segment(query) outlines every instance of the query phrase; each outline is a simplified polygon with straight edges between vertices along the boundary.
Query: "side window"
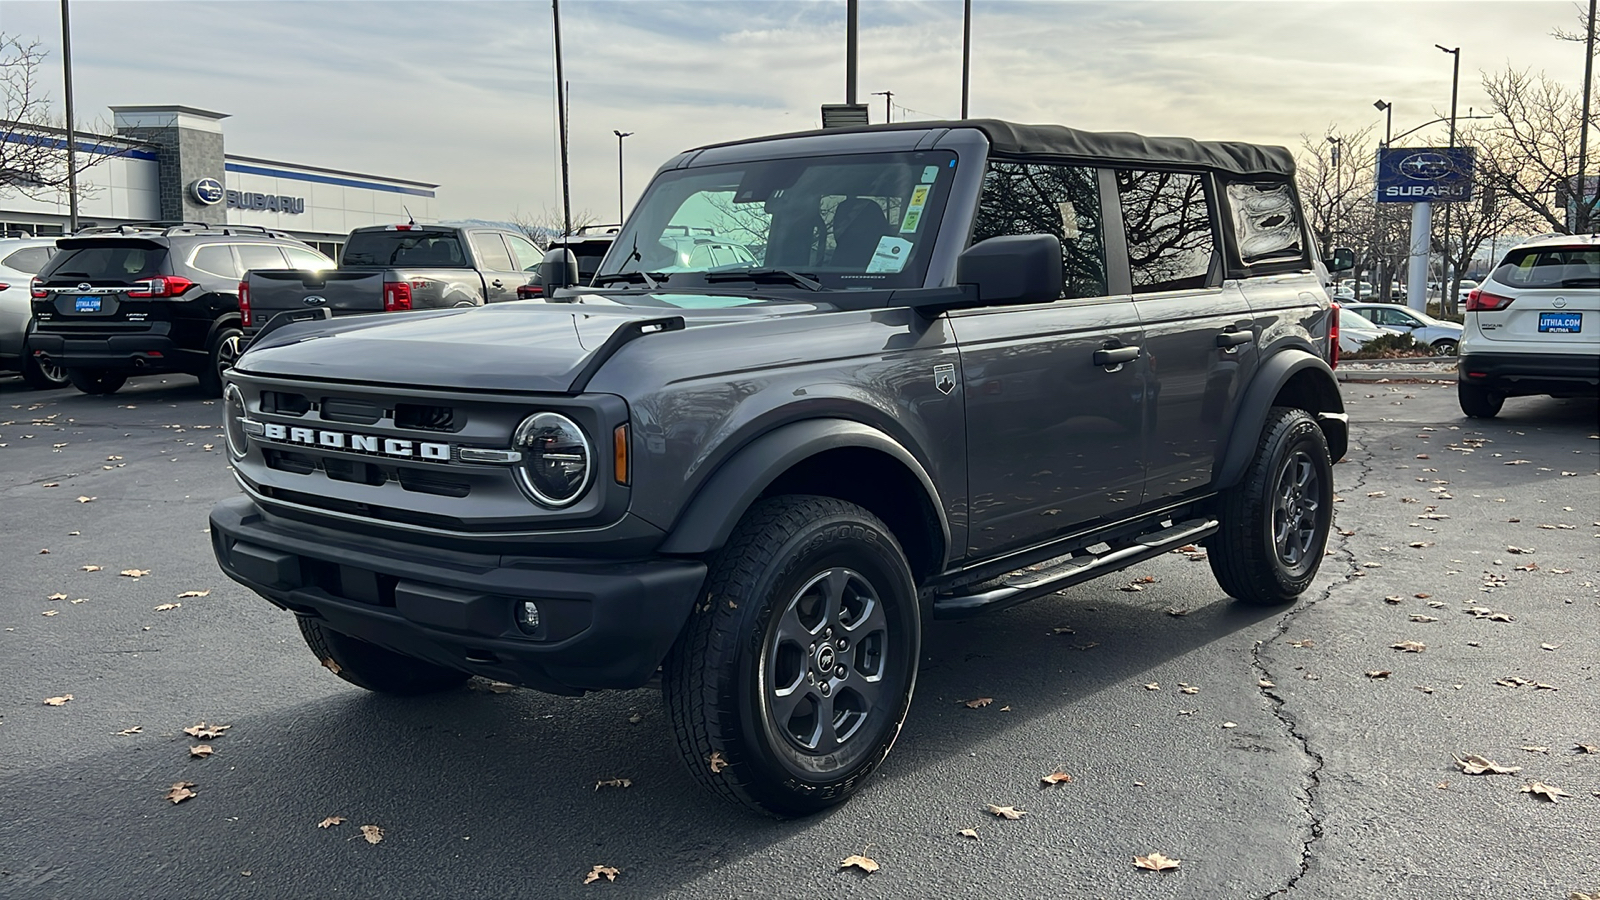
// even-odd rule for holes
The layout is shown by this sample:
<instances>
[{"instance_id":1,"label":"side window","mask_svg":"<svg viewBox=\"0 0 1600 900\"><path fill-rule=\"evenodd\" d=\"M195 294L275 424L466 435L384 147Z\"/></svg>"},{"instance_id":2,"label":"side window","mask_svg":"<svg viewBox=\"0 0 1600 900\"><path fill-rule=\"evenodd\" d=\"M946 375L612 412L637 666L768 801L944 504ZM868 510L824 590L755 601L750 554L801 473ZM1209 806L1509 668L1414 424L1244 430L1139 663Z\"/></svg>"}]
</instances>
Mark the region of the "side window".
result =
<instances>
[{"instance_id":1,"label":"side window","mask_svg":"<svg viewBox=\"0 0 1600 900\"><path fill-rule=\"evenodd\" d=\"M504 235L516 260L515 268L525 272L537 272L543 256L530 241L515 235Z\"/></svg>"},{"instance_id":2,"label":"side window","mask_svg":"<svg viewBox=\"0 0 1600 900\"><path fill-rule=\"evenodd\" d=\"M487 232L473 232L470 237L473 247L488 271L516 271L520 268L515 266L503 242L497 233Z\"/></svg>"},{"instance_id":3,"label":"side window","mask_svg":"<svg viewBox=\"0 0 1600 900\"><path fill-rule=\"evenodd\" d=\"M284 269L287 265L282 253L277 246L268 244L237 244L235 248L239 256L241 267L246 271L257 269Z\"/></svg>"},{"instance_id":4,"label":"side window","mask_svg":"<svg viewBox=\"0 0 1600 900\"><path fill-rule=\"evenodd\" d=\"M1233 183L1226 186L1226 194L1233 221L1240 259L1246 266L1279 261L1300 261L1303 257L1303 234L1298 208L1288 183Z\"/></svg>"},{"instance_id":5,"label":"side window","mask_svg":"<svg viewBox=\"0 0 1600 900\"><path fill-rule=\"evenodd\" d=\"M221 244L211 244L200 247L196 252L191 263L198 270L224 278L239 278L241 273L234 257L231 245Z\"/></svg>"},{"instance_id":6,"label":"side window","mask_svg":"<svg viewBox=\"0 0 1600 900\"><path fill-rule=\"evenodd\" d=\"M1099 297L1108 293L1103 234L1103 224L1096 170L1087 167L991 161L984 176L979 208L974 226L973 243L1005 235L1053 234L1061 240L1063 251L1063 295L1068 298Z\"/></svg>"},{"instance_id":7,"label":"side window","mask_svg":"<svg viewBox=\"0 0 1600 900\"><path fill-rule=\"evenodd\" d=\"M1205 288L1215 249L1215 243L1203 177L1196 174L1161 171L1118 170L1115 175L1124 220L1133 290L1138 293Z\"/></svg>"},{"instance_id":8,"label":"side window","mask_svg":"<svg viewBox=\"0 0 1600 900\"><path fill-rule=\"evenodd\" d=\"M53 252L54 248L41 246L20 249L1 260L0 264L17 271L29 274L37 274L48 261Z\"/></svg>"},{"instance_id":9,"label":"side window","mask_svg":"<svg viewBox=\"0 0 1600 900\"><path fill-rule=\"evenodd\" d=\"M281 248L287 257L291 268L307 270L321 270L335 267L332 261L318 253L298 247L287 246Z\"/></svg>"}]
</instances>

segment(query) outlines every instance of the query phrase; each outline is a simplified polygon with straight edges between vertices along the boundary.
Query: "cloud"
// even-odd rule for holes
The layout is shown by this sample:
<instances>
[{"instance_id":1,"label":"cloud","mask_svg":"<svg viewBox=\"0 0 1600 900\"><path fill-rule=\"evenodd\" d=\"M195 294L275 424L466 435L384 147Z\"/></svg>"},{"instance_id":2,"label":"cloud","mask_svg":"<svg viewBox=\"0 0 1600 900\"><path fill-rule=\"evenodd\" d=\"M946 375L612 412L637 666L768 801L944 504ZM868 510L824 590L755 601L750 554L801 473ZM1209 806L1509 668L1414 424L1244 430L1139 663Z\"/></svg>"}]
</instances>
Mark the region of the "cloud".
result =
<instances>
[{"instance_id":1,"label":"cloud","mask_svg":"<svg viewBox=\"0 0 1600 900\"><path fill-rule=\"evenodd\" d=\"M86 120L113 104L179 103L227 112L227 147L235 153L440 183L443 215L492 219L559 205L549 5L543 2L403 2L395 0L322 0L318 2L78 2L72 6L78 106ZM972 113L1079 127L1296 145L1300 134L1382 123L1371 102L1380 97L1395 102L1397 132L1448 110L1450 62L1432 43L1463 46L1461 113L1486 103L1477 89L1478 69L1540 67L1577 84L1582 50L1547 37L1574 17L1568 3L1059 2L1055 0L982 0L975 4ZM617 129L635 132L626 142L628 193L635 197L657 165L686 148L740 137L816 127L820 103L842 101L844 3L777 0L565 0L562 7L566 71L572 102L573 205L615 218ZM884 100L868 92L893 89L897 117L954 116L960 107L960 2L862 3L860 95L880 121ZM5 0L4 29L56 43L60 32L56 3Z\"/></svg>"}]
</instances>

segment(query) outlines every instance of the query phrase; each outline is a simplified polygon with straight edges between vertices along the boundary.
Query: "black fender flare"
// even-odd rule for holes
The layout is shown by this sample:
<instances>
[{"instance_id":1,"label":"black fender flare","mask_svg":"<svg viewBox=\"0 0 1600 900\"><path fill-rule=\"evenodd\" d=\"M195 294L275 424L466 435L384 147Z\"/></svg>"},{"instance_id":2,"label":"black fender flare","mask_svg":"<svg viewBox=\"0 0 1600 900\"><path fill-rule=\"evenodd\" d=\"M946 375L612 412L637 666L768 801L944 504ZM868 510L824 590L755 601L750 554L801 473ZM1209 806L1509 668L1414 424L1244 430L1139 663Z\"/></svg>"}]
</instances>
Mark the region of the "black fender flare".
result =
<instances>
[{"instance_id":1,"label":"black fender flare","mask_svg":"<svg viewBox=\"0 0 1600 900\"><path fill-rule=\"evenodd\" d=\"M1336 378L1330 366L1321 358L1309 352L1295 348L1282 350L1268 357L1255 374L1241 401L1225 451L1218 459L1213 474L1213 487L1218 490L1230 489L1239 482L1251 461L1270 410L1287 384L1299 375L1310 385L1309 394L1301 393L1302 402L1316 418L1327 439L1333 461L1338 462L1344 455L1348 446L1348 425Z\"/></svg>"},{"instance_id":2,"label":"black fender flare","mask_svg":"<svg viewBox=\"0 0 1600 900\"><path fill-rule=\"evenodd\" d=\"M944 557L950 553L951 531L937 488L923 465L904 446L877 428L850 419L825 418L796 421L774 428L737 450L700 486L658 550L663 554L700 555L723 547L742 516L770 484L795 465L819 453L840 448L865 448L883 453L903 465L921 485L927 502L938 521Z\"/></svg>"},{"instance_id":3,"label":"black fender flare","mask_svg":"<svg viewBox=\"0 0 1600 900\"><path fill-rule=\"evenodd\" d=\"M224 313L214 320L208 330L203 349L208 353L219 332L228 328L238 329L243 332L242 316L238 311Z\"/></svg>"}]
</instances>

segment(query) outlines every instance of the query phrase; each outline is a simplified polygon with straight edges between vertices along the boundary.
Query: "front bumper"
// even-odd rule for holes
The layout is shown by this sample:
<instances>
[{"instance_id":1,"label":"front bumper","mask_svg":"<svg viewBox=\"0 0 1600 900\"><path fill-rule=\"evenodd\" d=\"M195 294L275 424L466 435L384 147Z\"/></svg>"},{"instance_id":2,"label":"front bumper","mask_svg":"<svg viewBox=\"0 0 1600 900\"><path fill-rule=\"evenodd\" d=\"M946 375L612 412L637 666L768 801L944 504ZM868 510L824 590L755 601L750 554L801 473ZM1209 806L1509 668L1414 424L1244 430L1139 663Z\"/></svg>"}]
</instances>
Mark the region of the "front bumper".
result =
<instances>
[{"instance_id":1,"label":"front bumper","mask_svg":"<svg viewBox=\"0 0 1600 900\"><path fill-rule=\"evenodd\" d=\"M187 370L194 352L180 348L167 334L148 332L106 335L59 333L34 330L26 337L29 354L41 354L50 362L69 368L100 369L134 372L162 372Z\"/></svg>"},{"instance_id":2,"label":"front bumper","mask_svg":"<svg viewBox=\"0 0 1600 900\"><path fill-rule=\"evenodd\" d=\"M457 552L351 534L272 516L247 497L218 502L210 514L213 549L223 572L282 608L324 620L330 629L438 665L555 693L579 693L586 689L636 688L648 681L674 642L705 581L706 566L698 560L654 559L624 563ZM541 630L528 635L515 623L514 610L528 599L540 605Z\"/></svg>"},{"instance_id":3,"label":"front bumper","mask_svg":"<svg viewBox=\"0 0 1600 900\"><path fill-rule=\"evenodd\" d=\"M1458 380L1462 383L1482 386L1507 396L1550 394L1600 394L1600 354L1505 354L1468 352L1460 358L1458 365Z\"/></svg>"}]
</instances>

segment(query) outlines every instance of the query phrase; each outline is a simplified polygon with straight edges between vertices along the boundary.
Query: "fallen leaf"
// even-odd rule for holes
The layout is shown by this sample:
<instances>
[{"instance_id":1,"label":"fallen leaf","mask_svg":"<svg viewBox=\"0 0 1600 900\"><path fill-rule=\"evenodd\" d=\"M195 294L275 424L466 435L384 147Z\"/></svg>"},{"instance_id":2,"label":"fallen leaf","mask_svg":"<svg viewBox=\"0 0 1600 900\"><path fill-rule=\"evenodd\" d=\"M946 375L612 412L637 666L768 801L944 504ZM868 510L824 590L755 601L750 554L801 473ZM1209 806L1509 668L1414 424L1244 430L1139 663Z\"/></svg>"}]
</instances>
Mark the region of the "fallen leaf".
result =
<instances>
[{"instance_id":1,"label":"fallen leaf","mask_svg":"<svg viewBox=\"0 0 1600 900\"><path fill-rule=\"evenodd\" d=\"M183 729L184 733L201 740L208 740L220 738L226 730L230 729L232 725L209 725L204 720L200 723Z\"/></svg>"},{"instance_id":2,"label":"fallen leaf","mask_svg":"<svg viewBox=\"0 0 1600 900\"><path fill-rule=\"evenodd\" d=\"M376 825L368 824L360 826L360 831L363 838L370 844L377 844L383 840L385 833L383 829Z\"/></svg>"},{"instance_id":3,"label":"fallen leaf","mask_svg":"<svg viewBox=\"0 0 1600 900\"><path fill-rule=\"evenodd\" d=\"M1222 729L1232 729L1237 727L1237 724L1231 721L1226 721L1221 724Z\"/></svg>"},{"instance_id":4,"label":"fallen leaf","mask_svg":"<svg viewBox=\"0 0 1600 900\"><path fill-rule=\"evenodd\" d=\"M1377 491L1368 492L1366 496L1370 498L1381 498L1386 496L1386 491L1379 490Z\"/></svg>"},{"instance_id":5,"label":"fallen leaf","mask_svg":"<svg viewBox=\"0 0 1600 900\"><path fill-rule=\"evenodd\" d=\"M88 572L94 572L101 571L104 567L97 565L85 565L80 567L81 571Z\"/></svg>"},{"instance_id":6,"label":"fallen leaf","mask_svg":"<svg viewBox=\"0 0 1600 900\"><path fill-rule=\"evenodd\" d=\"M1374 670L1365 672L1365 677L1372 679L1382 679L1387 678L1394 673L1389 670Z\"/></svg>"},{"instance_id":7,"label":"fallen leaf","mask_svg":"<svg viewBox=\"0 0 1600 900\"><path fill-rule=\"evenodd\" d=\"M1158 872L1176 869L1180 866L1182 860L1169 858L1159 853L1152 853L1147 856L1134 856L1134 865L1139 868Z\"/></svg>"},{"instance_id":8,"label":"fallen leaf","mask_svg":"<svg viewBox=\"0 0 1600 900\"><path fill-rule=\"evenodd\" d=\"M172 784L165 798L174 804L180 803L197 795L197 793L189 789L196 785L191 782L177 782Z\"/></svg>"},{"instance_id":9,"label":"fallen leaf","mask_svg":"<svg viewBox=\"0 0 1600 900\"><path fill-rule=\"evenodd\" d=\"M342 671L342 667L334 660L330 657L319 660L322 666L326 668L336 675Z\"/></svg>"},{"instance_id":10,"label":"fallen leaf","mask_svg":"<svg viewBox=\"0 0 1600 900\"><path fill-rule=\"evenodd\" d=\"M584 885L597 881L603 877L612 882L616 881L616 876L621 872L616 868L596 864L583 880Z\"/></svg>"},{"instance_id":11,"label":"fallen leaf","mask_svg":"<svg viewBox=\"0 0 1600 900\"><path fill-rule=\"evenodd\" d=\"M329 816L318 823L316 827L321 829L325 829L339 825L345 822L347 818L340 816Z\"/></svg>"},{"instance_id":12,"label":"fallen leaf","mask_svg":"<svg viewBox=\"0 0 1600 900\"><path fill-rule=\"evenodd\" d=\"M1456 764L1465 774L1472 775L1497 774L1514 774L1522 770L1519 766L1503 766L1481 756L1475 755L1469 755L1464 758L1454 757Z\"/></svg>"},{"instance_id":13,"label":"fallen leaf","mask_svg":"<svg viewBox=\"0 0 1600 900\"><path fill-rule=\"evenodd\" d=\"M1183 683L1179 683L1179 689L1181 693L1191 695L1199 693L1199 688L1194 686Z\"/></svg>"},{"instance_id":14,"label":"fallen leaf","mask_svg":"<svg viewBox=\"0 0 1600 900\"><path fill-rule=\"evenodd\" d=\"M1506 547L1506 552L1516 555L1531 554L1535 552L1535 548L1524 548L1514 545Z\"/></svg>"},{"instance_id":15,"label":"fallen leaf","mask_svg":"<svg viewBox=\"0 0 1600 900\"><path fill-rule=\"evenodd\" d=\"M48 482L41 485L44 488L51 488L60 487L59 482Z\"/></svg>"},{"instance_id":16,"label":"fallen leaf","mask_svg":"<svg viewBox=\"0 0 1600 900\"><path fill-rule=\"evenodd\" d=\"M214 749L208 744L200 744L190 748L191 757L200 758L205 758L213 755Z\"/></svg>"},{"instance_id":17,"label":"fallen leaf","mask_svg":"<svg viewBox=\"0 0 1600 900\"><path fill-rule=\"evenodd\" d=\"M152 608L156 611L167 611L179 608L181 607L181 603L165 603Z\"/></svg>"},{"instance_id":18,"label":"fallen leaf","mask_svg":"<svg viewBox=\"0 0 1600 900\"><path fill-rule=\"evenodd\" d=\"M1144 685L1144 688L1148 691L1160 691L1160 686L1158 682L1152 682Z\"/></svg>"},{"instance_id":19,"label":"fallen leaf","mask_svg":"<svg viewBox=\"0 0 1600 900\"><path fill-rule=\"evenodd\" d=\"M132 727L124 729L115 733L116 736L127 736L142 733L142 726L132 726Z\"/></svg>"},{"instance_id":20,"label":"fallen leaf","mask_svg":"<svg viewBox=\"0 0 1600 900\"><path fill-rule=\"evenodd\" d=\"M58 615L60 611L53 609L42 611L42 615L46 617L52 617Z\"/></svg>"},{"instance_id":21,"label":"fallen leaf","mask_svg":"<svg viewBox=\"0 0 1600 900\"><path fill-rule=\"evenodd\" d=\"M627 717L629 724L636 725L642 721L642 715L636 712Z\"/></svg>"},{"instance_id":22,"label":"fallen leaf","mask_svg":"<svg viewBox=\"0 0 1600 900\"><path fill-rule=\"evenodd\" d=\"M1054 635L1070 635L1075 634L1074 628L1067 626L1056 626L1051 629L1051 633Z\"/></svg>"},{"instance_id":23,"label":"fallen leaf","mask_svg":"<svg viewBox=\"0 0 1600 900\"><path fill-rule=\"evenodd\" d=\"M718 774L729 765L728 761L723 757L721 751L714 751L708 759L709 767L713 774Z\"/></svg>"},{"instance_id":24,"label":"fallen leaf","mask_svg":"<svg viewBox=\"0 0 1600 900\"><path fill-rule=\"evenodd\" d=\"M1544 754L1548 753L1549 747L1543 746L1526 745L1519 748L1526 752Z\"/></svg>"},{"instance_id":25,"label":"fallen leaf","mask_svg":"<svg viewBox=\"0 0 1600 900\"><path fill-rule=\"evenodd\" d=\"M136 579L150 574L150 570L130 569L126 569L119 572L119 575Z\"/></svg>"},{"instance_id":26,"label":"fallen leaf","mask_svg":"<svg viewBox=\"0 0 1600 900\"><path fill-rule=\"evenodd\" d=\"M1418 623L1430 623L1439 621L1440 620L1436 617L1418 614L1411 614L1409 617L1410 621Z\"/></svg>"},{"instance_id":27,"label":"fallen leaf","mask_svg":"<svg viewBox=\"0 0 1600 900\"><path fill-rule=\"evenodd\" d=\"M1057 771L1041 778L1041 783L1045 785L1054 785L1073 782L1073 776L1060 771Z\"/></svg>"},{"instance_id":28,"label":"fallen leaf","mask_svg":"<svg viewBox=\"0 0 1600 900\"><path fill-rule=\"evenodd\" d=\"M973 709L985 707L993 703L993 698L987 697L981 697L961 702L968 708Z\"/></svg>"},{"instance_id":29,"label":"fallen leaf","mask_svg":"<svg viewBox=\"0 0 1600 900\"><path fill-rule=\"evenodd\" d=\"M1407 640L1391 645L1393 649L1400 650L1404 652L1419 653L1426 650L1426 645L1420 642L1412 640Z\"/></svg>"},{"instance_id":30,"label":"fallen leaf","mask_svg":"<svg viewBox=\"0 0 1600 900\"><path fill-rule=\"evenodd\" d=\"M47 547L38 551L39 555L47 555L51 552Z\"/></svg>"},{"instance_id":31,"label":"fallen leaf","mask_svg":"<svg viewBox=\"0 0 1600 900\"><path fill-rule=\"evenodd\" d=\"M1559 645L1547 643L1541 643L1540 647L1544 650L1549 651L1554 651L1558 649Z\"/></svg>"},{"instance_id":32,"label":"fallen leaf","mask_svg":"<svg viewBox=\"0 0 1600 900\"><path fill-rule=\"evenodd\" d=\"M1290 646L1300 648L1314 648L1314 641L1307 639L1303 639L1301 640L1292 640L1288 642Z\"/></svg>"},{"instance_id":33,"label":"fallen leaf","mask_svg":"<svg viewBox=\"0 0 1600 900\"><path fill-rule=\"evenodd\" d=\"M1572 796L1555 786L1538 781L1533 781L1519 789L1524 793L1529 793L1535 797L1543 799L1553 803L1557 802L1560 797L1570 797Z\"/></svg>"},{"instance_id":34,"label":"fallen leaf","mask_svg":"<svg viewBox=\"0 0 1600 900\"><path fill-rule=\"evenodd\" d=\"M1267 679L1258 679L1257 684L1258 688L1272 688L1276 687L1275 683Z\"/></svg>"},{"instance_id":35,"label":"fallen leaf","mask_svg":"<svg viewBox=\"0 0 1600 900\"><path fill-rule=\"evenodd\" d=\"M973 840L979 840L978 832L974 829L969 828L967 829L963 829L958 832L958 835Z\"/></svg>"},{"instance_id":36,"label":"fallen leaf","mask_svg":"<svg viewBox=\"0 0 1600 900\"><path fill-rule=\"evenodd\" d=\"M841 869L854 867L865 873L870 874L879 870L880 866L875 860L861 855L850 855L839 864Z\"/></svg>"},{"instance_id":37,"label":"fallen leaf","mask_svg":"<svg viewBox=\"0 0 1600 900\"><path fill-rule=\"evenodd\" d=\"M1182 617L1186 616L1192 611L1188 608L1168 607L1165 611L1166 614L1173 617Z\"/></svg>"},{"instance_id":38,"label":"fallen leaf","mask_svg":"<svg viewBox=\"0 0 1600 900\"><path fill-rule=\"evenodd\" d=\"M97 499L96 497L84 496L80 496L76 498L76 502L83 503L87 503L92 502Z\"/></svg>"},{"instance_id":39,"label":"fallen leaf","mask_svg":"<svg viewBox=\"0 0 1600 900\"><path fill-rule=\"evenodd\" d=\"M598 791L603 787L627 788L632 786L631 779L625 778L614 778L608 779L597 780L594 791Z\"/></svg>"},{"instance_id":40,"label":"fallen leaf","mask_svg":"<svg viewBox=\"0 0 1600 900\"><path fill-rule=\"evenodd\" d=\"M1383 598L1385 603L1393 605L1397 605L1403 602L1403 598L1399 595L1390 595Z\"/></svg>"},{"instance_id":41,"label":"fallen leaf","mask_svg":"<svg viewBox=\"0 0 1600 900\"><path fill-rule=\"evenodd\" d=\"M176 595L178 599L201 598L209 595L210 590L199 591L191 590L182 592Z\"/></svg>"},{"instance_id":42,"label":"fallen leaf","mask_svg":"<svg viewBox=\"0 0 1600 900\"><path fill-rule=\"evenodd\" d=\"M517 686L510 683L499 681L490 681L487 686L487 690L492 693L499 694L504 694L517 690Z\"/></svg>"},{"instance_id":43,"label":"fallen leaf","mask_svg":"<svg viewBox=\"0 0 1600 900\"><path fill-rule=\"evenodd\" d=\"M1026 811L1017 809L1011 806L999 806L991 804L987 806L987 811L999 818L1003 818L1009 820L1017 820L1026 815Z\"/></svg>"},{"instance_id":44,"label":"fallen leaf","mask_svg":"<svg viewBox=\"0 0 1600 900\"><path fill-rule=\"evenodd\" d=\"M43 702L47 705L59 707L74 699L73 694L65 694L61 696L46 698Z\"/></svg>"}]
</instances>

